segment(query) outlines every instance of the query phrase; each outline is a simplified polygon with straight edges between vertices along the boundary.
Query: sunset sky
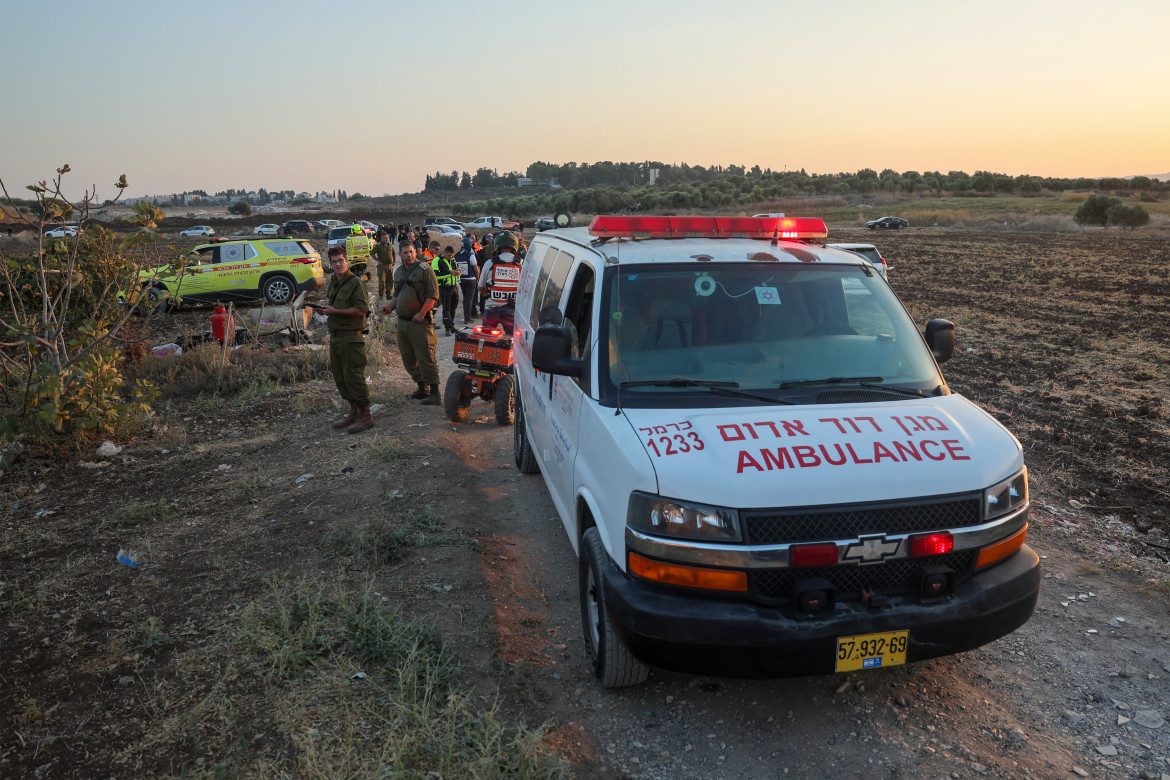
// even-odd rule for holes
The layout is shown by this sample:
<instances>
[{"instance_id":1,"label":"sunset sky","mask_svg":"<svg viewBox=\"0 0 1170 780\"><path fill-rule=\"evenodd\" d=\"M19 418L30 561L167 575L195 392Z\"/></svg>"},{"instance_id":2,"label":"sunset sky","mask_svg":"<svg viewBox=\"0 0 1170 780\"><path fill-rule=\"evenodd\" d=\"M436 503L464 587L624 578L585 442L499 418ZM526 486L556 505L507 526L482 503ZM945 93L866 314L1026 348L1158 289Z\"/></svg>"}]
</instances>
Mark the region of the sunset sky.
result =
<instances>
[{"instance_id":1,"label":"sunset sky","mask_svg":"<svg viewBox=\"0 0 1170 780\"><path fill-rule=\"evenodd\" d=\"M490 168L522 171L530 161L642 161L751 165L823 173L860 169L986 171L1047 176L1120 176L1170 172L1170 4L1166 0L922 2L639 2L336 2L63 0L48 5L7 1L0 30L0 64L6 80L0 120L0 177L14 194L69 162L73 189L96 183L102 198L111 196L117 174L128 174L131 196L196 189L343 190L375 194L419 191L428 172Z\"/></svg>"}]
</instances>

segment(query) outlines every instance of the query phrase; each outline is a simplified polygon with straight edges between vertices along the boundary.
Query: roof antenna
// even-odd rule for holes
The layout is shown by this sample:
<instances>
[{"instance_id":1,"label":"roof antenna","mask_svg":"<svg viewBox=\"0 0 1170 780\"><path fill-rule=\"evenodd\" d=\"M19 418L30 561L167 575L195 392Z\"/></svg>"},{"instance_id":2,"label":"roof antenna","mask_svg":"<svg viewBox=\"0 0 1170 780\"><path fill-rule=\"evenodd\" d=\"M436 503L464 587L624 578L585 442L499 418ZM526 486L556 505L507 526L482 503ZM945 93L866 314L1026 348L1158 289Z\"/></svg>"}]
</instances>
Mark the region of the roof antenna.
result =
<instances>
[{"instance_id":1,"label":"roof antenna","mask_svg":"<svg viewBox=\"0 0 1170 780\"><path fill-rule=\"evenodd\" d=\"M774 232L770 244L773 247L778 247L779 227L779 221L778 219L774 227Z\"/></svg>"}]
</instances>

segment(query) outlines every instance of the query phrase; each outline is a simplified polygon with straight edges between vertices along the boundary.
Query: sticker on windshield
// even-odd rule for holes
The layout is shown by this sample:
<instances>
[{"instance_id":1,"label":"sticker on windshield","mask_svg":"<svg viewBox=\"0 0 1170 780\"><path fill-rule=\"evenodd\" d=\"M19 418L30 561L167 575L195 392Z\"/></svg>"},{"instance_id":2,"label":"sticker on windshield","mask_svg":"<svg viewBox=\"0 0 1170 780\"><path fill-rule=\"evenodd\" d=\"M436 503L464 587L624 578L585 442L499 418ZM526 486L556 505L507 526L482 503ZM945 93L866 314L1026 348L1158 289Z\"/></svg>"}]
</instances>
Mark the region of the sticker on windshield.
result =
<instances>
[{"instance_id":1,"label":"sticker on windshield","mask_svg":"<svg viewBox=\"0 0 1170 780\"><path fill-rule=\"evenodd\" d=\"M781 302L777 289L773 287L757 286L755 289L758 304L780 304Z\"/></svg>"}]
</instances>

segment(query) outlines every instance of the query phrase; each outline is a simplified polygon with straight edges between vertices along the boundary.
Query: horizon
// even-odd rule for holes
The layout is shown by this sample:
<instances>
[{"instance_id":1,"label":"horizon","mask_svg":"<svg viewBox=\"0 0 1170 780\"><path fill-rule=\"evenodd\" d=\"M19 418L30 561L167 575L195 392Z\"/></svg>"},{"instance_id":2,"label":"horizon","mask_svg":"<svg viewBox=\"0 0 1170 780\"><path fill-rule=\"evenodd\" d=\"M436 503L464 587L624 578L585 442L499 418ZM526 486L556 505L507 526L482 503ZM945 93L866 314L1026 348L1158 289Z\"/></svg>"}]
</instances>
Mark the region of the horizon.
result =
<instances>
[{"instance_id":1,"label":"horizon","mask_svg":"<svg viewBox=\"0 0 1170 780\"><path fill-rule=\"evenodd\" d=\"M26 34L44 26L41 10L27 5L10 9L0 37L0 65L15 75L9 104L27 107L0 117L0 178L15 197L68 162L67 196L96 183L99 198L114 197L117 175L127 174L129 197L227 189L361 192L372 197L419 192L430 173L482 168L523 173L530 162L656 160L706 166L731 164L816 172L961 170L1060 178L1160 176L1170 171L1170 102L1148 90L1148 73L1170 72L1170 55L1160 37L1170 9L1152 0L1130 0L1107 14L1084 0L1040 7L996 0L977 8L909 1L875 22L871 6L854 0L838 1L830 11L752 0L713 12L704 3L682 0L665 17L658 7L602 1L584 9L548 8L528 0L493 7L493 21L483 23L468 2L405 9L357 0L336 4L328 18L307 2L155 6L140 0L106 6L66 0L58 5L49 37ZM506 27L515 43L491 45ZM753 41L739 31L776 30ZM979 24L972 16L1011 23Z\"/></svg>"}]
</instances>

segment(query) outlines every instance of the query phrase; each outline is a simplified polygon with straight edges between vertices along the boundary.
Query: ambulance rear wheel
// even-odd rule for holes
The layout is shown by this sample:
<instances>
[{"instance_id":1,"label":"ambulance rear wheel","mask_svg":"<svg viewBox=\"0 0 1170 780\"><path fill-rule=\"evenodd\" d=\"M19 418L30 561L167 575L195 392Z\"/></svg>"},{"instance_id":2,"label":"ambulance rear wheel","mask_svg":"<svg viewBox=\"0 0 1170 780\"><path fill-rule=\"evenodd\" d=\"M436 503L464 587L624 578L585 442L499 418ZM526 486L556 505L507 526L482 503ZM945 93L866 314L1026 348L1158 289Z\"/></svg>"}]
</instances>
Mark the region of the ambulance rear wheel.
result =
<instances>
[{"instance_id":1,"label":"ambulance rear wheel","mask_svg":"<svg viewBox=\"0 0 1170 780\"><path fill-rule=\"evenodd\" d=\"M283 275L274 275L266 280L262 287L262 294L268 303L279 306L288 304L296 295L296 283L290 278Z\"/></svg>"},{"instance_id":2,"label":"ambulance rear wheel","mask_svg":"<svg viewBox=\"0 0 1170 780\"><path fill-rule=\"evenodd\" d=\"M526 423L522 404L517 402L514 427L514 459L517 469L524 474L534 474L539 472L539 466L526 432Z\"/></svg>"},{"instance_id":3,"label":"ambulance rear wheel","mask_svg":"<svg viewBox=\"0 0 1170 780\"><path fill-rule=\"evenodd\" d=\"M494 399L496 420L501 425L510 425L514 423L515 417L515 393L513 376L504 375L497 382Z\"/></svg>"},{"instance_id":4,"label":"ambulance rear wheel","mask_svg":"<svg viewBox=\"0 0 1170 780\"><path fill-rule=\"evenodd\" d=\"M593 674L601 686L609 688L630 686L642 683L648 677L648 668L635 657L624 644L611 624L605 600L605 573L608 556L595 526L586 530L581 543L579 561L579 595L585 642L590 657Z\"/></svg>"},{"instance_id":5,"label":"ambulance rear wheel","mask_svg":"<svg viewBox=\"0 0 1170 780\"><path fill-rule=\"evenodd\" d=\"M470 392L470 381L467 373L461 370L456 370L450 374L446 383L443 401L445 414L450 421L460 423L466 420L471 399Z\"/></svg>"}]
</instances>

